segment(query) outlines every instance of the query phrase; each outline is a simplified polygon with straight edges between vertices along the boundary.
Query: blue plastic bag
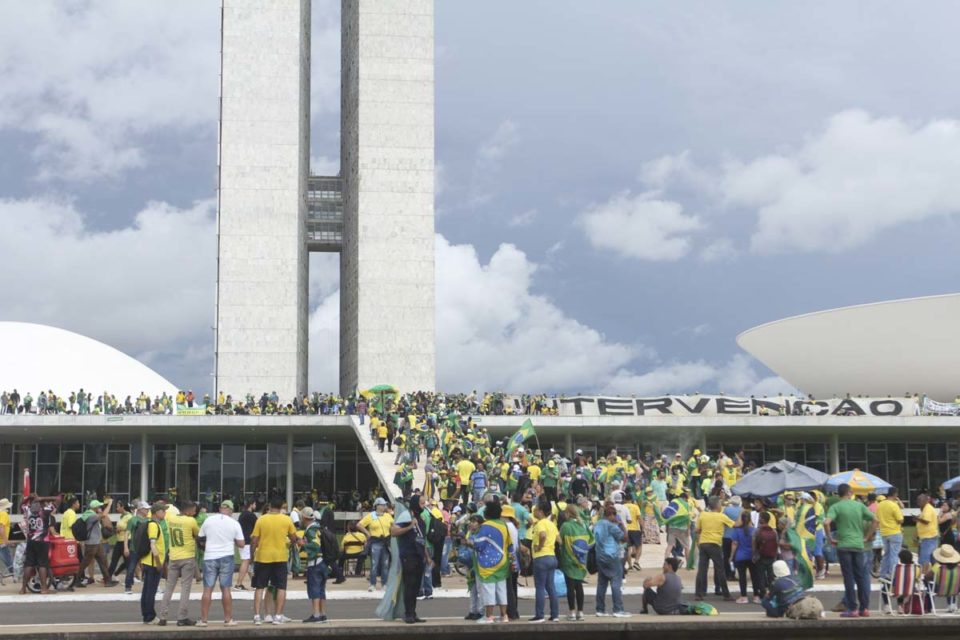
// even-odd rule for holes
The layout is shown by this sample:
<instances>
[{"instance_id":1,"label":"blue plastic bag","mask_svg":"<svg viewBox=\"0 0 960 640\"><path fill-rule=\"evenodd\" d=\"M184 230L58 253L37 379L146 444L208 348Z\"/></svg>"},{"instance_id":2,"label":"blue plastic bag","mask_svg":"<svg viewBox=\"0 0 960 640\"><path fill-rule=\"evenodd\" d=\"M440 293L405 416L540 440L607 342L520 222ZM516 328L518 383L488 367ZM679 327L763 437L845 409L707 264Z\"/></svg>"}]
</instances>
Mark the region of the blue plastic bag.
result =
<instances>
[{"instance_id":1,"label":"blue plastic bag","mask_svg":"<svg viewBox=\"0 0 960 640\"><path fill-rule=\"evenodd\" d=\"M566 597L567 593L566 581L564 575L561 570L557 569L554 574L554 582L556 595L558 598L562 597Z\"/></svg>"}]
</instances>

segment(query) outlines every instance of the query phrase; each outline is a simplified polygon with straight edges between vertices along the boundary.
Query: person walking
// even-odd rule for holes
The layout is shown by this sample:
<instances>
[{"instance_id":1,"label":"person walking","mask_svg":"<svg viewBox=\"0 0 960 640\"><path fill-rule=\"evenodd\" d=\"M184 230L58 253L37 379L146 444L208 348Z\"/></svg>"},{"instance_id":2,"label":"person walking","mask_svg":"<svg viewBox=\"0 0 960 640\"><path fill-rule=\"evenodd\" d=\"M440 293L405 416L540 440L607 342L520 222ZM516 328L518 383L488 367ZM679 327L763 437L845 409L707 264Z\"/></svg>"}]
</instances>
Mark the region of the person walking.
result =
<instances>
[{"instance_id":1,"label":"person walking","mask_svg":"<svg viewBox=\"0 0 960 640\"><path fill-rule=\"evenodd\" d=\"M416 607L418 592L422 583L425 569L432 561L426 551L425 528L421 514L420 496L416 494L409 498L408 511L397 517L390 528L390 534L397 538L399 558L401 565L404 614L404 623L411 624L426 621L417 616Z\"/></svg>"},{"instance_id":2,"label":"person walking","mask_svg":"<svg viewBox=\"0 0 960 640\"><path fill-rule=\"evenodd\" d=\"M166 626L170 603L179 580L181 590L177 621L177 627L195 626L196 622L188 617L190 595L196 572L196 540L199 534L199 527L196 519L197 505L189 500L182 503L179 515L169 514L166 517L170 546L168 550L168 561L165 588L158 622L158 626Z\"/></svg>"},{"instance_id":3,"label":"person walking","mask_svg":"<svg viewBox=\"0 0 960 640\"><path fill-rule=\"evenodd\" d=\"M219 513L207 517L200 528L198 535L198 543L203 549L203 588L200 617L196 626L204 627L208 625L208 617L212 599L212 593L218 582L221 590L221 602L224 614L224 625L236 627L237 623L232 617L232 596L231 589L235 565L234 549L242 549L246 546L244 534L240 523L232 518L234 503L230 500L225 500L220 503Z\"/></svg>"},{"instance_id":4,"label":"person walking","mask_svg":"<svg viewBox=\"0 0 960 640\"><path fill-rule=\"evenodd\" d=\"M113 587L119 583L113 580L106 557L103 545L104 531L112 532L112 523L109 516L112 499L108 497L106 503L95 499L90 502L86 511L78 517L86 522L86 530L87 536L83 543L84 547L83 558L77 573L82 577L88 568L95 562L99 566L103 580L103 587ZM81 587L86 586L82 580L76 584Z\"/></svg>"},{"instance_id":5,"label":"person walking","mask_svg":"<svg viewBox=\"0 0 960 640\"><path fill-rule=\"evenodd\" d=\"M549 501L544 500L537 503L534 509L534 515L537 520L531 529L533 568L535 587L535 616L528 621L532 623L541 623L545 620L544 616L545 600L549 596L550 606L550 622L559 621L559 602L555 588L554 574L558 566L555 550L559 533L557 527L550 518L552 510Z\"/></svg>"},{"instance_id":6,"label":"person walking","mask_svg":"<svg viewBox=\"0 0 960 640\"><path fill-rule=\"evenodd\" d=\"M708 500L708 510L701 513L696 523L696 530L699 542L699 559L695 587L695 600L703 600L706 594L708 567L713 562L715 589L721 593L725 600L732 600L728 587L722 549L723 532L725 527L739 527L740 525L732 520L722 512L722 503L720 497L714 496Z\"/></svg>"},{"instance_id":7,"label":"person walking","mask_svg":"<svg viewBox=\"0 0 960 640\"><path fill-rule=\"evenodd\" d=\"M160 523L165 517L167 505L161 502L157 502L150 508L151 518L147 525L147 539L149 544L148 548L141 550L137 549L142 568L142 588L140 602L141 613L144 624L151 624L157 617L155 605L156 595L167 554L167 550L165 540Z\"/></svg>"},{"instance_id":8,"label":"person walking","mask_svg":"<svg viewBox=\"0 0 960 640\"><path fill-rule=\"evenodd\" d=\"M622 544L627 537L625 522L619 520L615 504L608 502L604 505L603 516L594 526L595 550L597 563L596 616L601 617L607 616L605 602L607 587L611 587L614 617L631 617L624 609L622 597L623 566L622 557Z\"/></svg>"},{"instance_id":9,"label":"person walking","mask_svg":"<svg viewBox=\"0 0 960 640\"><path fill-rule=\"evenodd\" d=\"M135 547L133 537L141 523L150 522L150 505L142 501L136 504L135 514L126 522L126 534L123 539L123 551L126 567L124 590L125 595L132 595L132 589L142 555Z\"/></svg>"},{"instance_id":10,"label":"person walking","mask_svg":"<svg viewBox=\"0 0 960 640\"><path fill-rule=\"evenodd\" d=\"M124 551L127 535L128 537L128 526L133 515L129 507L119 500L116 504L116 508L119 518L115 529L116 533L109 568L111 579L127 568L128 564Z\"/></svg>"},{"instance_id":11,"label":"person walking","mask_svg":"<svg viewBox=\"0 0 960 640\"><path fill-rule=\"evenodd\" d=\"M253 623L260 626L265 619L261 617L262 595L269 586L276 590L275 601L275 610L270 621L274 624L282 624L292 621L283 614L286 596L287 577L288 544L296 545L298 540L293 522L289 515L281 513L283 498L273 498L269 504L269 511L258 519L251 536L251 554L254 560L254 568L253 585L255 590Z\"/></svg>"},{"instance_id":12,"label":"person walking","mask_svg":"<svg viewBox=\"0 0 960 640\"><path fill-rule=\"evenodd\" d=\"M769 511L764 511L757 520L757 528L753 535L753 565L758 584L756 586L761 598L776 577L773 573L773 563L777 561L777 557L780 552L780 540L775 529L769 525L773 518Z\"/></svg>"},{"instance_id":13,"label":"person walking","mask_svg":"<svg viewBox=\"0 0 960 640\"><path fill-rule=\"evenodd\" d=\"M387 512L388 503L384 498L378 497L374 502L374 510L362 518L357 525L357 530L366 537L369 553L371 560L368 591L372 592L376 589L377 578L379 575L381 588L385 587L387 582L390 562L389 542L391 533L391 528L394 523L393 516Z\"/></svg>"},{"instance_id":14,"label":"person walking","mask_svg":"<svg viewBox=\"0 0 960 640\"><path fill-rule=\"evenodd\" d=\"M831 523L835 525L836 529L834 538L844 583L846 612L841 613L841 617L853 618L869 616L870 576L863 558L863 554L866 544L871 542L876 525L875 517L865 505L855 499L849 485L845 483L839 486L838 491L839 500L829 508L824 524L825 530L829 531Z\"/></svg>"}]
</instances>

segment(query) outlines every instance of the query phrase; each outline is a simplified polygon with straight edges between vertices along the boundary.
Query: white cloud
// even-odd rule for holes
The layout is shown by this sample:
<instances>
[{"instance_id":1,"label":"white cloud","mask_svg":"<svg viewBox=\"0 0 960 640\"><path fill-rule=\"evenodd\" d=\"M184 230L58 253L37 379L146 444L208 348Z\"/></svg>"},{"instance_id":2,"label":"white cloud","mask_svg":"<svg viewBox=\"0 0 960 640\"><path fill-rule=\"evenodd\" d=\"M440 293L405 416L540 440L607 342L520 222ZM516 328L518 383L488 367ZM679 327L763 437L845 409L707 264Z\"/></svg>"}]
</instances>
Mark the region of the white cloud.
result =
<instances>
[{"instance_id":1,"label":"white cloud","mask_svg":"<svg viewBox=\"0 0 960 640\"><path fill-rule=\"evenodd\" d=\"M672 187L688 188L703 192L710 192L715 189L716 178L707 171L694 163L687 149L678 154L665 155L650 161L645 162L641 167L639 178L647 189L658 191L662 191Z\"/></svg>"},{"instance_id":2,"label":"white cloud","mask_svg":"<svg viewBox=\"0 0 960 640\"><path fill-rule=\"evenodd\" d=\"M340 163L338 159L334 159L324 155L311 155L310 162L310 171L311 175L322 176L335 176L339 174L340 168Z\"/></svg>"},{"instance_id":3,"label":"white cloud","mask_svg":"<svg viewBox=\"0 0 960 640\"><path fill-rule=\"evenodd\" d=\"M90 230L86 217L69 202L46 198L0 201L0 253L9 295L0 297L0 318L54 325L91 336L129 353L140 354L149 362L174 361L174 366L164 371L177 384L177 375L207 375L202 366L186 372L185 368L197 359L189 354L212 343L216 253L215 203L209 199L184 210L163 203L152 202L136 215L131 226L110 231Z\"/></svg>"},{"instance_id":4,"label":"white cloud","mask_svg":"<svg viewBox=\"0 0 960 640\"><path fill-rule=\"evenodd\" d=\"M703 225L698 217L683 214L682 205L676 202L658 199L649 193L633 195L627 190L618 194L605 203L591 206L579 217L578 222L595 248L610 250L623 256L652 261L674 261L686 256L692 246L689 235L702 229Z\"/></svg>"},{"instance_id":5,"label":"white cloud","mask_svg":"<svg viewBox=\"0 0 960 640\"><path fill-rule=\"evenodd\" d=\"M119 0L62 3L49 1L4 4L0 14L0 127L35 133L41 139L34 154L43 165L40 178L55 176L78 180L117 175L124 170L144 165L141 134L159 128L191 129L199 125L210 125L209 137L216 138L219 11L216 3L175 0L162 3Z\"/></svg>"},{"instance_id":6,"label":"white cloud","mask_svg":"<svg viewBox=\"0 0 960 640\"><path fill-rule=\"evenodd\" d=\"M896 118L879 118L855 109L831 116L823 131L809 138L795 151L767 155L746 163L733 163L727 167L722 187L727 204L757 209L758 225L751 238L751 250L762 253L791 251L838 252L865 244L882 231L904 224L915 224L932 217L960 213L960 120L934 120L924 123L912 123Z\"/></svg>"},{"instance_id":7,"label":"white cloud","mask_svg":"<svg viewBox=\"0 0 960 640\"><path fill-rule=\"evenodd\" d=\"M500 179L499 175L505 160L510 152L520 142L519 127L513 120L507 119L501 122L491 136L482 142L478 148L467 195L467 203L472 209L481 206L492 200L498 194Z\"/></svg>"},{"instance_id":8,"label":"white cloud","mask_svg":"<svg viewBox=\"0 0 960 640\"><path fill-rule=\"evenodd\" d=\"M513 227L525 227L531 225L536 219L538 215L538 210L534 208L535 209L529 209L513 216L512 216L508 222L508 226Z\"/></svg>"},{"instance_id":9,"label":"white cloud","mask_svg":"<svg viewBox=\"0 0 960 640\"><path fill-rule=\"evenodd\" d=\"M510 119L501 122L491 137L482 143L478 152L478 158L480 162L485 162L492 163L501 161L506 155L519 141L518 125Z\"/></svg>"},{"instance_id":10,"label":"white cloud","mask_svg":"<svg viewBox=\"0 0 960 640\"><path fill-rule=\"evenodd\" d=\"M639 374L626 370L620 371L610 379L604 388L604 392L626 395L651 395L671 393L677 394L698 392L709 393L724 393L730 395L747 396L751 395L768 396L796 392L793 387L777 376L762 377L753 367L751 359L738 353L726 363L718 365L703 361L670 363L660 365L647 372Z\"/></svg>"},{"instance_id":11,"label":"white cloud","mask_svg":"<svg viewBox=\"0 0 960 640\"><path fill-rule=\"evenodd\" d=\"M309 320L309 342L308 375L309 389L326 392L339 390L339 331L340 293L338 288L325 297L317 307L311 312Z\"/></svg>"}]
</instances>

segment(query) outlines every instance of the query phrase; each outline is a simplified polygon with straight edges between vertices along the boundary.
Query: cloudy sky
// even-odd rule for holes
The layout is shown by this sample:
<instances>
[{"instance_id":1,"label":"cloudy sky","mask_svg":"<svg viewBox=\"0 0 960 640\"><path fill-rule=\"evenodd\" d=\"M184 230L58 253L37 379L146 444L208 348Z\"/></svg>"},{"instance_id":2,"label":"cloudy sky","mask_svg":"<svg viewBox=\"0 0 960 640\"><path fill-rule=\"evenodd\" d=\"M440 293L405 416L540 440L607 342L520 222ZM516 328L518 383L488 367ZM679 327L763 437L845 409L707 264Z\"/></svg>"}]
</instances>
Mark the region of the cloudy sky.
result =
<instances>
[{"instance_id":1,"label":"cloudy sky","mask_svg":"<svg viewBox=\"0 0 960 640\"><path fill-rule=\"evenodd\" d=\"M437 0L438 366L440 388L555 391L776 393L788 386L736 347L735 336L749 327L781 317L843 305L956 291L960 272L960 95L954 78L960 62L955 30L960 11L953 2L635 2L631 0L487 0L481 3ZM43 322L87 334L132 354L183 387L210 387L216 242L214 233L219 4L216 0L0 2L0 319ZM339 168L339 0L314 0L313 165L322 174ZM338 274L336 256L314 256L311 280L311 389L334 389L337 377Z\"/></svg>"}]
</instances>

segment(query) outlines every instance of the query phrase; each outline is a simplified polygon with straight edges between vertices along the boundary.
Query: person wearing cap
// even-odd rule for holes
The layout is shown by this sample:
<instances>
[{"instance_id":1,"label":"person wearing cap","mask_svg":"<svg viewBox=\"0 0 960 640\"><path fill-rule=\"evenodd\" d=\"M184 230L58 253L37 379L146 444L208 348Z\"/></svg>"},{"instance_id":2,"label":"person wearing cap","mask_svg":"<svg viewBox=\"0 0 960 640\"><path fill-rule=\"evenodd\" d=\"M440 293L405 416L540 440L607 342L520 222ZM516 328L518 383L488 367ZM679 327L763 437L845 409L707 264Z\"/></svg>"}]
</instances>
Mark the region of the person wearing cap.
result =
<instances>
[{"instance_id":1,"label":"person wearing cap","mask_svg":"<svg viewBox=\"0 0 960 640\"><path fill-rule=\"evenodd\" d=\"M700 457L701 453L700 449L694 449L686 464L686 469L694 499L698 500L703 497L703 493L701 483L701 473L700 469L701 463Z\"/></svg>"},{"instance_id":2,"label":"person wearing cap","mask_svg":"<svg viewBox=\"0 0 960 640\"><path fill-rule=\"evenodd\" d=\"M142 523L150 522L150 504L139 500L134 506L134 514L127 522L127 534L123 541L123 553L127 567L125 576L124 589L125 595L132 595L132 589L134 582L134 578L140 574L140 556L135 549L133 537L138 527Z\"/></svg>"},{"instance_id":3,"label":"person wearing cap","mask_svg":"<svg viewBox=\"0 0 960 640\"><path fill-rule=\"evenodd\" d=\"M929 571L924 575L926 583L936 587L940 585L956 585L960 577L960 553L950 544L941 544L932 554L934 563ZM951 613L957 612L957 595L946 595L947 611ZM937 592L935 595L944 595Z\"/></svg>"},{"instance_id":4,"label":"person wearing cap","mask_svg":"<svg viewBox=\"0 0 960 640\"><path fill-rule=\"evenodd\" d=\"M390 560L389 551L390 531L394 521L393 516L387 512L388 503L384 498L378 497L374 502L374 510L362 518L357 524L357 529L367 538L371 561L368 591L373 592L376 587L377 576L381 579L381 588L385 588L388 578Z\"/></svg>"},{"instance_id":5,"label":"person wearing cap","mask_svg":"<svg viewBox=\"0 0 960 640\"><path fill-rule=\"evenodd\" d=\"M167 554L167 549L161 526L166 514L167 505L161 501L156 501L151 508L151 518L147 525L147 538L149 542L149 548L144 550L137 549L136 552L140 559L142 567L142 588L140 602L141 613L144 624L151 624L157 617L155 605L156 595Z\"/></svg>"},{"instance_id":6,"label":"person wearing cap","mask_svg":"<svg viewBox=\"0 0 960 640\"><path fill-rule=\"evenodd\" d=\"M817 598L807 595L798 578L792 574L787 563L782 560L777 560L773 565L774 581L767 590L766 596L761 601L767 616L775 618L786 617L793 619L820 619L823 615L823 605Z\"/></svg>"},{"instance_id":7,"label":"person wearing cap","mask_svg":"<svg viewBox=\"0 0 960 640\"><path fill-rule=\"evenodd\" d=\"M103 546L103 535L105 530L113 531L109 515L109 510L112 503L112 498L108 497L105 503L95 499L90 502L87 510L78 517L86 522L87 538L83 542L84 546L83 559L77 572L82 578L86 569L96 562L101 572L104 587L113 587L119 583L112 579ZM80 587L86 586L82 580L76 584Z\"/></svg>"},{"instance_id":8,"label":"person wearing cap","mask_svg":"<svg viewBox=\"0 0 960 640\"><path fill-rule=\"evenodd\" d=\"M328 621L325 612L326 593L325 589L328 565L332 565L333 559L324 558L320 538L321 526L316 520L316 515L313 509L306 506L300 513L304 531L301 543L307 557L306 568L307 594L311 602L312 610L311 615L304 619L303 623L323 623Z\"/></svg>"},{"instance_id":9,"label":"person wearing cap","mask_svg":"<svg viewBox=\"0 0 960 640\"><path fill-rule=\"evenodd\" d=\"M824 521L824 529L829 532L831 523L835 524L835 541L844 582L846 610L840 616L851 618L869 615L870 575L863 560L863 554L866 542L872 541L876 523L875 517L865 505L855 499L849 484L844 483L839 486L838 493L840 500L830 508Z\"/></svg>"},{"instance_id":10,"label":"person wearing cap","mask_svg":"<svg viewBox=\"0 0 960 640\"><path fill-rule=\"evenodd\" d=\"M5 497L0 500L0 577L8 577L12 575L14 563L8 542L11 529L9 511L12 505L10 501Z\"/></svg>"},{"instance_id":11,"label":"person wearing cap","mask_svg":"<svg viewBox=\"0 0 960 640\"><path fill-rule=\"evenodd\" d=\"M194 626L196 622L188 617L189 599L196 573L197 539L199 532L199 527L196 519L197 505L190 500L183 502L179 513L175 514L168 511L166 519L169 536L168 562L165 586L158 624L165 627L170 603L179 580L181 589L177 622L177 626Z\"/></svg>"},{"instance_id":12,"label":"person wearing cap","mask_svg":"<svg viewBox=\"0 0 960 640\"><path fill-rule=\"evenodd\" d=\"M232 598L231 589L235 565L234 550L244 548L246 544L242 527L232 516L235 507L231 500L223 500L220 505L219 512L206 518L198 532L198 544L203 550L203 592L201 602L201 611L197 626L207 626L213 591L219 581L225 626L233 626L237 624L232 615Z\"/></svg>"}]
</instances>

